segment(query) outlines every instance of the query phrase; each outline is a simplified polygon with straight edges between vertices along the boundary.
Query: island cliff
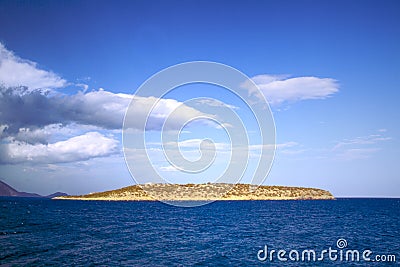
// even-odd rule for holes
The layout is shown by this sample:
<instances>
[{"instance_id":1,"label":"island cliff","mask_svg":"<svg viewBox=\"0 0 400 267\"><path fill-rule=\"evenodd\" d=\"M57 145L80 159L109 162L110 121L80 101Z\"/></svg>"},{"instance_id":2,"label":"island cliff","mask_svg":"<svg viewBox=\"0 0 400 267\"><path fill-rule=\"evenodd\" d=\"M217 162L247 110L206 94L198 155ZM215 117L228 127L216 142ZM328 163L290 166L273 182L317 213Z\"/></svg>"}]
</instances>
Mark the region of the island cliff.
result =
<instances>
[{"instance_id":1,"label":"island cliff","mask_svg":"<svg viewBox=\"0 0 400 267\"><path fill-rule=\"evenodd\" d=\"M56 197L53 199L87 200L125 201L154 201L158 200L171 201L198 201L221 200L325 200L334 199L334 196L328 191L320 189L312 188L277 186L254 186L247 184L238 184L209 183L205 184L152 184L136 185L114 190L84 195L72 196L64 196Z\"/></svg>"}]
</instances>

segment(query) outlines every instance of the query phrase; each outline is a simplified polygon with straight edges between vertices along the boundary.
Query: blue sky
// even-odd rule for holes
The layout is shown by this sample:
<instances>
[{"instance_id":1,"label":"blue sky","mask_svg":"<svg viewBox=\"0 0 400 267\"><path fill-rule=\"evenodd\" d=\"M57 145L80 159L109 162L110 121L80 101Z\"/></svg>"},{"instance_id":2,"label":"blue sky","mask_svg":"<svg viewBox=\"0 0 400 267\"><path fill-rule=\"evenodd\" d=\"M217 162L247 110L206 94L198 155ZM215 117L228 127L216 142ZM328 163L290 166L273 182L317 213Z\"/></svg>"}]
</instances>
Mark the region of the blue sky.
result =
<instances>
[{"instance_id":1,"label":"blue sky","mask_svg":"<svg viewBox=\"0 0 400 267\"><path fill-rule=\"evenodd\" d=\"M0 172L3 180L18 189L45 194L60 191L75 194L116 188L133 183L121 154L120 117L127 105L127 100L122 95L131 95L150 76L167 67L188 61L203 60L219 62L236 68L250 77L258 77L260 86L270 102L276 125L277 151L273 166L265 184L321 187L338 196L399 196L400 183L398 158L400 133L399 120L400 52L400 5L398 1L121 1L115 3L104 1L51 1L29 2L0 1L0 34L1 50L0 79L5 89L17 85L28 86L27 92L15 92L2 95L1 117L2 133ZM26 101L38 98L47 103L46 107L31 105L20 106L15 99ZM104 107L105 103L112 103L116 108L110 113L93 115L98 107ZM104 145L104 150L87 151L86 140ZM179 102L194 95L183 90L173 96ZM49 153L59 147L69 149L56 156ZM51 91L50 95L38 94L38 89ZM304 77L313 77L317 79L307 83ZM203 89L202 94L212 94L212 90ZM274 76L276 83L264 82ZM272 85L278 87L272 94Z\"/></svg>"}]
</instances>

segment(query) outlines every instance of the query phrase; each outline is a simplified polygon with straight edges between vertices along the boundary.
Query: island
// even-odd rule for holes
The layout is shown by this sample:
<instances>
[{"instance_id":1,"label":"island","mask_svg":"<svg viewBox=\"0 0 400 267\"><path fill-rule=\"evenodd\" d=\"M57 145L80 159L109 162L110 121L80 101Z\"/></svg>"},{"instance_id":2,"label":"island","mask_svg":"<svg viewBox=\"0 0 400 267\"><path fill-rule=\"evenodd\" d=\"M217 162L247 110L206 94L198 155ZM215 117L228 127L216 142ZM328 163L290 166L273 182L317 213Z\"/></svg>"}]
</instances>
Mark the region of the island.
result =
<instances>
[{"instance_id":1,"label":"island","mask_svg":"<svg viewBox=\"0 0 400 267\"><path fill-rule=\"evenodd\" d=\"M93 200L116 201L155 201L159 200L164 201L202 201L225 200L332 200L336 198L328 191L320 189L312 188L277 186L258 186L247 184L208 183L202 184L150 184L135 185L126 187L119 189L95 193L91 193L86 195L66 196L59 196L52 199L75 200Z\"/></svg>"}]
</instances>

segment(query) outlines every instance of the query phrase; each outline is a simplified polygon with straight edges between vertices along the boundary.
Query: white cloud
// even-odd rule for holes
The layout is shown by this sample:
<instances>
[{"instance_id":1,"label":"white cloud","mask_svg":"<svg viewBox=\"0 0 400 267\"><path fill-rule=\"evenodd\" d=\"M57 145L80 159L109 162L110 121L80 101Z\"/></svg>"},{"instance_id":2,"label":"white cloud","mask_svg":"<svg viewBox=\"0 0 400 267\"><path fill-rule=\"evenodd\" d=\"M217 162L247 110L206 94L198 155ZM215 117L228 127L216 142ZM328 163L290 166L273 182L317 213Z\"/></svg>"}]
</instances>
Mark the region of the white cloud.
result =
<instances>
[{"instance_id":1,"label":"white cloud","mask_svg":"<svg viewBox=\"0 0 400 267\"><path fill-rule=\"evenodd\" d=\"M178 142L178 146L179 148L198 149L201 147L203 149L214 149L222 151L228 151L232 148L231 147L229 143L216 142L213 142L213 146L210 142L204 142L203 143L204 139L199 139L195 138L197 139L191 139L183 140Z\"/></svg>"},{"instance_id":2,"label":"white cloud","mask_svg":"<svg viewBox=\"0 0 400 267\"><path fill-rule=\"evenodd\" d=\"M276 144L257 145L250 145L249 148L251 150L259 150L263 149L268 150L274 149L274 147L277 149L282 149L294 147L299 145L298 143L293 141L290 141L288 142Z\"/></svg>"},{"instance_id":3,"label":"white cloud","mask_svg":"<svg viewBox=\"0 0 400 267\"><path fill-rule=\"evenodd\" d=\"M310 99L324 99L339 91L338 90L339 86L336 80L329 78L321 78L309 76L310 77L299 77L289 78L289 76L283 75L259 75L252 78L253 82L259 87L269 104L277 106L285 102L295 102ZM247 83L242 84L242 87L251 90L253 88ZM254 92L249 91L250 94Z\"/></svg>"},{"instance_id":4,"label":"white cloud","mask_svg":"<svg viewBox=\"0 0 400 267\"><path fill-rule=\"evenodd\" d=\"M161 171L168 172L179 172L180 170L176 168L172 165L168 165L170 166L165 166L157 168Z\"/></svg>"},{"instance_id":5,"label":"white cloud","mask_svg":"<svg viewBox=\"0 0 400 267\"><path fill-rule=\"evenodd\" d=\"M334 147L333 150L337 150L343 147L345 147L357 145L372 145L382 141L387 141L392 139L391 137L387 137L383 136L380 134L370 134L372 135L358 137L351 139L346 139L337 143Z\"/></svg>"},{"instance_id":6,"label":"white cloud","mask_svg":"<svg viewBox=\"0 0 400 267\"><path fill-rule=\"evenodd\" d=\"M368 159L369 158L375 153L382 149L376 148L349 148L351 149L346 149L338 153L337 156L339 159L348 160Z\"/></svg>"},{"instance_id":7,"label":"white cloud","mask_svg":"<svg viewBox=\"0 0 400 267\"><path fill-rule=\"evenodd\" d=\"M17 141L0 145L0 161L4 164L12 164L28 162L33 163L42 163L47 164L72 162L86 160L93 158L108 156L118 152L118 141L112 138L103 135L97 132L88 132L88 133L70 138L70 139L49 144L35 144L35 145Z\"/></svg>"},{"instance_id":8,"label":"white cloud","mask_svg":"<svg viewBox=\"0 0 400 267\"><path fill-rule=\"evenodd\" d=\"M306 149L304 149L303 146L296 142L291 141L289 142L278 144L276 145L277 153L288 155L297 155L302 154L308 150Z\"/></svg>"},{"instance_id":9,"label":"white cloud","mask_svg":"<svg viewBox=\"0 0 400 267\"><path fill-rule=\"evenodd\" d=\"M213 107L224 107L232 109L239 109L239 107L233 105L227 104L218 100L209 98L210 99L200 99L196 100L197 103L203 105L207 105Z\"/></svg>"},{"instance_id":10,"label":"white cloud","mask_svg":"<svg viewBox=\"0 0 400 267\"><path fill-rule=\"evenodd\" d=\"M162 126L166 130L179 130L183 127L185 123L194 118L205 117L214 118L215 116L210 114L206 114L198 110L173 99L158 99L154 97L149 97L131 96L132 102L128 111L125 123L125 128L141 129L143 121L141 120L148 118L146 126L146 129L151 130L161 130ZM150 114L146 114L147 110L148 112L156 102L156 105ZM164 122L168 119L167 123Z\"/></svg>"},{"instance_id":11,"label":"white cloud","mask_svg":"<svg viewBox=\"0 0 400 267\"><path fill-rule=\"evenodd\" d=\"M79 83L75 84L75 86L83 88L82 89L83 93L86 93L89 88L89 85L82 83Z\"/></svg>"},{"instance_id":12,"label":"white cloud","mask_svg":"<svg viewBox=\"0 0 400 267\"><path fill-rule=\"evenodd\" d=\"M276 144L276 148L278 149L282 149L291 148L299 145L298 143L293 141L291 141L287 142L278 144Z\"/></svg>"},{"instance_id":13,"label":"white cloud","mask_svg":"<svg viewBox=\"0 0 400 267\"><path fill-rule=\"evenodd\" d=\"M58 88L66 86L67 82L56 74L52 72L40 69L35 62L30 61L22 59L17 56L12 52L6 49L4 45L0 42L0 83L7 87L27 86L30 89L41 89L45 88L49 89L54 88Z\"/></svg>"},{"instance_id":14,"label":"white cloud","mask_svg":"<svg viewBox=\"0 0 400 267\"><path fill-rule=\"evenodd\" d=\"M306 151L301 144L298 143L293 141L289 141L289 142L280 143L273 145L274 144L260 145L250 145L249 148L250 151L252 156L256 156L260 155L263 149L265 153L271 152L275 149L276 155L282 154L289 155L298 155L303 153Z\"/></svg>"},{"instance_id":15,"label":"white cloud","mask_svg":"<svg viewBox=\"0 0 400 267\"><path fill-rule=\"evenodd\" d=\"M331 150L335 153L337 158L347 160L366 159L372 157L376 152L381 150L379 144L385 141L391 140L393 138L384 136L380 133L385 133L379 130L378 129L379 134L373 134L366 136L362 136L350 139L346 139L337 143Z\"/></svg>"}]
</instances>

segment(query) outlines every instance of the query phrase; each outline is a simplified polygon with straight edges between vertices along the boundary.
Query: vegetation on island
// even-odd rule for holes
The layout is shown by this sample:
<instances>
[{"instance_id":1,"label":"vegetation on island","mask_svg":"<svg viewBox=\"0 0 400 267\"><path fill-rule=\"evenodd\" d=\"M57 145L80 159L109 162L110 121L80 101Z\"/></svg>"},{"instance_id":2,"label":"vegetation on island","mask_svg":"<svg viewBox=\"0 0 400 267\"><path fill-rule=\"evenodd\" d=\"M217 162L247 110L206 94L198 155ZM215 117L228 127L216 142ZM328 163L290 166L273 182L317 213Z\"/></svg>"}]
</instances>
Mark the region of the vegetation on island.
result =
<instances>
[{"instance_id":1,"label":"vegetation on island","mask_svg":"<svg viewBox=\"0 0 400 267\"><path fill-rule=\"evenodd\" d=\"M108 191L75 196L64 196L54 198L56 199L68 199L91 200L116 200L137 201L146 200L150 201L155 200L175 201L184 200L197 200L201 201L208 200L287 200L328 199L334 199L334 197L329 191L313 188L278 186L258 186L247 184L205 183L207 184L151 184L135 185Z\"/></svg>"}]
</instances>

